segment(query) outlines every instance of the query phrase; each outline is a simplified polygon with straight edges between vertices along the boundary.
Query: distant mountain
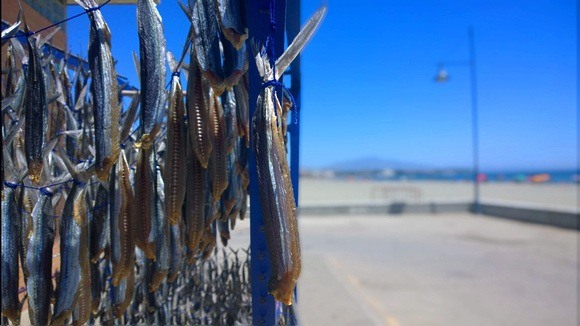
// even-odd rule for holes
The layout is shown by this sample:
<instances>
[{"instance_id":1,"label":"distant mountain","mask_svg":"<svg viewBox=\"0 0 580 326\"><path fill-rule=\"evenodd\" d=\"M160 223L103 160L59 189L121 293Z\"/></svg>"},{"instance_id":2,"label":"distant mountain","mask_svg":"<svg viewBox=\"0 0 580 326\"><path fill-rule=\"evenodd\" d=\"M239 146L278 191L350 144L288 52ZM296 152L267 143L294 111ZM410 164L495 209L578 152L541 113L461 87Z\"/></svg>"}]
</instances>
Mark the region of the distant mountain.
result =
<instances>
[{"instance_id":1,"label":"distant mountain","mask_svg":"<svg viewBox=\"0 0 580 326\"><path fill-rule=\"evenodd\" d=\"M356 159L338 162L326 167L326 169L338 171L365 171L372 170L395 169L403 169L407 170L412 169L429 169L430 167L424 165L413 163L393 160L389 160L376 157L365 157Z\"/></svg>"}]
</instances>

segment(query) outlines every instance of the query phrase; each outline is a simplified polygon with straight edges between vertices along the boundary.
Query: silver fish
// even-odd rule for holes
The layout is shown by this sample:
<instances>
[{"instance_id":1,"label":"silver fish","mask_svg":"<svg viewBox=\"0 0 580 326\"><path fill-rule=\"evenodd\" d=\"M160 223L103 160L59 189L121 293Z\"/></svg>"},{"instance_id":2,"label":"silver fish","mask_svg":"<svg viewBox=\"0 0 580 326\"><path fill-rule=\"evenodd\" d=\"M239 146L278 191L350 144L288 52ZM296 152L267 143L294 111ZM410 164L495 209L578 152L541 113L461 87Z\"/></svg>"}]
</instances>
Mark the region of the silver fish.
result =
<instances>
[{"instance_id":1,"label":"silver fish","mask_svg":"<svg viewBox=\"0 0 580 326\"><path fill-rule=\"evenodd\" d=\"M237 85L244 74L247 71L249 63L248 63L246 51L246 46L244 42L239 49L234 48L229 42L222 42L223 47L224 59L224 76L223 87L226 89L230 89L235 85Z\"/></svg>"},{"instance_id":2,"label":"silver fish","mask_svg":"<svg viewBox=\"0 0 580 326\"><path fill-rule=\"evenodd\" d=\"M135 289L135 277L132 269L127 278L122 280L118 286L112 286L112 295L113 313L115 318L121 318L128 307L132 301Z\"/></svg>"},{"instance_id":3,"label":"silver fish","mask_svg":"<svg viewBox=\"0 0 580 326\"><path fill-rule=\"evenodd\" d=\"M226 38L236 49L240 49L245 43L245 41L248 37L248 30L245 22L244 3L240 0L218 0L219 7L221 28Z\"/></svg>"},{"instance_id":4,"label":"silver fish","mask_svg":"<svg viewBox=\"0 0 580 326\"><path fill-rule=\"evenodd\" d=\"M38 184L42 173L43 165L43 155L46 139L46 130L48 113L46 87L46 79L42 68L41 55L38 48L36 38L32 37L27 37L29 56L26 84L27 88L25 100L25 144L26 160L28 165L29 177L33 183Z\"/></svg>"},{"instance_id":5,"label":"silver fish","mask_svg":"<svg viewBox=\"0 0 580 326\"><path fill-rule=\"evenodd\" d=\"M168 283L174 282L180 272L182 266L183 254L183 246L180 225L170 225L170 261L168 277Z\"/></svg>"},{"instance_id":6,"label":"silver fish","mask_svg":"<svg viewBox=\"0 0 580 326\"><path fill-rule=\"evenodd\" d=\"M90 256L91 262L96 263L99 258L109 244L109 208L108 199L109 195L107 189L101 184L99 184L90 216Z\"/></svg>"},{"instance_id":7,"label":"silver fish","mask_svg":"<svg viewBox=\"0 0 580 326\"><path fill-rule=\"evenodd\" d=\"M152 202L153 218L153 225L155 237L155 256L156 258L153 264L152 277L149 282L149 292L155 292L166 276L169 271L170 258L169 247L169 225L165 213L165 198L163 193L164 185L161 173L158 169L155 177L154 175L154 196L155 200Z\"/></svg>"},{"instance_id":8,"label":"silver fish","mask_svg":"<svg viewBox=\"0 0 580 326\"><path fill-rule=\"evenodd\" d=\"M158 122L160 111L164 107L166 98L165 91L165 77L166 73L165 60L165 40L163 33L162 19L153 0L139 0L137 3L137 19L140 50L141 106L140 116L141 130L141 137L151 133L155 124Z\"/></svg>"},{"instance_id":9,"label":"silver fish","mask_svg":"<svg viewBox=\"0 0 580 326\"><path fill-rule=\"evenodd\" d=\"M67 197L61 220L60 231L60 240L61 266L56 291L56 300L51 324L58 325L63 325L65 321L72 313L77 302L81 276L81 246L88 246L81 243L81 232L87 232L87 220L86 203L84 197L86 193L86 188L75 182Z\"/></svg>"},{"instance_id":10,"label":"silver fish","mask_svg":"<svg viewBox=\"0 0 580 326\"><path fill-rule=\"evenodd\" d=\"M20 323L21 308L18 298L19 275L18 266L18 221L19 217L16 196L17 184L22 178L17 178L16 180L4 183L2 193L1 240L2 238L1 251L1 274L2 280L1 285L2 311L2 315L7 316L15 325ZM4 149L4 155L8 154Z\"/></svg>"},{"instance_id":11,"label":"silver fish","mask_svg":"<svg viewBox=\"0 0 580 326\"><path fill-rule=\"evenodd\" d=\"M258 98L254 115L252 120L253 140L253 150L256 157L256 162L262 211L265 229L265 233L272 266L272 274L269 282L268 289L275 299L287 305L292 304L293 289L300 274L300 252L298 232L296 217L296 208L293 195L292 185L284 174L289 172L286 154L277 124L273 100L273 87L267 87L261 93Z\"/></svg>"},{"instance_id":12,"label":"silver fish","mask_svg":"<svg viewBox=\"0 0 580 326\"><path fill-rule=\"evenodd\" d=\"M221 61L218 16L216 8L212 1L197 1L189 0L189 9L187 9L180 3L182 8L192 23L195 31L194 45L197 60L204 75L218 97L225 88L223 84L224 74Z\"/></svg>"},{"instance_id":13,"label":"silver fish","mask_svg":"<svg viewBox=\"0 0 580 326\"><path fill-rule=\"evenodd\" d=\"M92 75L91 91L92 95L95 136L96 154L95 160L97 177L103 182L107 182L112 167L115 163L119 154L119 145L120 131L118 126L120 115L120 106L118 100L116 77L113 58L111 52L111 33L99 9L89 11L88 15L91 22L90 38L88 52L89 65ZM74 0L86 10L98 6L95 0Z\"/></svg>"},{"instance_id":14,"label":"silver fish","mask_svg":"<svg viewBox=\"0 0 580 326\"><path fill-rule=\"evenodd\" d=\"M221 100L225 124L226 150L227 153L231 153L234 147L237 143L238 136L239 136L237 119L236 110L237 103L236 102L235 94L233 90L226 90L221 96Z\"/></svg>"},{"instance_id":15,"label":"silver fish","mask_svg":"<svg viewBox=\"0 0 580 326\"><path fill-rule=\"evenodd\" d=\"M25 263L29 273L26 286L28 295L29 315L31 323L38 325L47 325L49 320L50 308L50 297L53 290L53 286L51 278L52 252L55 231L54 226L54 220L52 216L52 194L51 189L44 189L37 201L32 212L32 222Z\"/></svg>"}]
</instances>

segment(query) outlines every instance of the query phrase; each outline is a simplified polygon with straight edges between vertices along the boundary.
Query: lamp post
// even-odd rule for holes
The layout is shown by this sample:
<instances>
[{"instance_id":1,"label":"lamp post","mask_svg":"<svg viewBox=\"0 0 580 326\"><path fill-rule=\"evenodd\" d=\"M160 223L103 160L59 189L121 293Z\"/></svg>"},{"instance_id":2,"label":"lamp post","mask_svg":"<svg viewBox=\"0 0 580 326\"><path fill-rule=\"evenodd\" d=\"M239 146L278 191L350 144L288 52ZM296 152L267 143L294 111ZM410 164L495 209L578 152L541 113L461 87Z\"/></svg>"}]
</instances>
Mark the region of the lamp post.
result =
<instances>
[{"instance_id":1,"label":"lamp post","mask_svg":"<svg viewBox=\"0 0 580 326\"><path fill-rule=\"evenodd\" d=\"M468 62L456 62L451 64L456 65L469 65L470 69L471 110L472 124L472 156L473 162L472 162L474 194L473 211L476 215L480 213L480 204L479 173L479 153L478 108L477 85L476 62L474 34L473 27L470 27L468 32L469 48L469 58ZM449 74L448 74L444 63L440 63L437 75L435 77L435 82L442 83L449 81Z\"/></svg>"}]
</instances>

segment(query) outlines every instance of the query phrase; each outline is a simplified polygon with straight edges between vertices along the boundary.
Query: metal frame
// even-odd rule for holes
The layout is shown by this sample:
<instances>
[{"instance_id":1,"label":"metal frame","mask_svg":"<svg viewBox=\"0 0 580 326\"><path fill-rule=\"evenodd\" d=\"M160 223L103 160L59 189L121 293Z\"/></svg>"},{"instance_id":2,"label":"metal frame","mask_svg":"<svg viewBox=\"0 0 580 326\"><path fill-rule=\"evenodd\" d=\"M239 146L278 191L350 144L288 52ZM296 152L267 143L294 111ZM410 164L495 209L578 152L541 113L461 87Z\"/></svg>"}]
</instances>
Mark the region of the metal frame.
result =
<instances>
[{"instance_id":1,"label":"metal frame","mask_svg":"<svg viewBox=\"0 0 580 326\"><path fill-rule=\"evenodd\" d=\"M249 155L250 189L251 278L252 290L252 304L253 324L258 325L274 325L277 317L282 311L281 303L275 301L272 295L268 293L267 285L271 274L270 260L266 243L258 187L255 156L250 149ZM284 50L285 35L290 43L298 33L300 28L300 0L288 1L288 8L285 0L277 0L276 5L276 16L275 53L280 56ZM255 0L246 2L246 10L250 41L254 40L263 45L270 32L270 20L269 9L271 0ZM300 112L295 109L288 129L290 144L290 168L295 200L298 206L299 184L299 132L300 128L299 121ZM262 88L262 81L258 73L255 62L250 55L249 66L249 80L250 120L255 110L256 100ZM300 56L298 56L289 67L290 85L289 89L295 99L296 108L300 108L301 94ZM59 49L47 44L43 49L46 54L50 53L58 60L66 58L68 67L77 67L81 65L88 70L88 62L76 56L70 55ZM118 75L118 83L123 86L122 90L126 92L136 91L136 87L130 86L126 78ZM8 27L8 23L2 22L2 29ZM21 42L25 42L22 38L18 38Z\"/></svg>"},{"instance_id":2,"label":"metal frame","mask_svg":"<svg viewBox=\"0 0 580 326\"><path fill-rule=\"evenodd\" d=\"M251 276L253 325L274 325L277 317L282 311L281 303L275 301L273 296L269 294L267 286L271 273L270 260L265 238L257 178L255 154L250 150L249 156L250 192ZM279 56L284 51L285 35L290 43L299 31L300 21L300 0L293 1L277 0L275 10L276 29L275 34L275 53ZM247 23L250 35L249 39L264 45L271 29L270 20L270 0L255 0L246 2ZM294 109L291 124L287 127L290 135L290 167L295 199L298 205L299 177L299 111ZM255 110L256 100L262 88L262 80L257 72L256 64L251 54L249 62L249 90L250 120ZM291 85L289 89L295 100L296 107L300 107L300 59L298 56L291 65L289 74Z\"/></svg>"},{"instance_id":3,"label":"metal frame","mask_svg":"<svg viewBox=\"0 0 580 326\"><path fill-rule=\"evenodd\" d=\"M81 65L86 71L89 71L89 65L87 61L77 56L70 54L70 52L66 52L61 49L50 44L46 43L43 47L43 53L47 55L51 54L55 59L59 60L64 59L68 68L73 70ZM117 74L117 83L121 86L120 91L137 91L136 87L130 85L126 77ZM17 37L17 38L22 44L26 45L26 40L24 35L22 31L19 32L23 34ZM2 21L2 30L3 30L11 25L6 22Z\"/></svg>"}]
</instances>

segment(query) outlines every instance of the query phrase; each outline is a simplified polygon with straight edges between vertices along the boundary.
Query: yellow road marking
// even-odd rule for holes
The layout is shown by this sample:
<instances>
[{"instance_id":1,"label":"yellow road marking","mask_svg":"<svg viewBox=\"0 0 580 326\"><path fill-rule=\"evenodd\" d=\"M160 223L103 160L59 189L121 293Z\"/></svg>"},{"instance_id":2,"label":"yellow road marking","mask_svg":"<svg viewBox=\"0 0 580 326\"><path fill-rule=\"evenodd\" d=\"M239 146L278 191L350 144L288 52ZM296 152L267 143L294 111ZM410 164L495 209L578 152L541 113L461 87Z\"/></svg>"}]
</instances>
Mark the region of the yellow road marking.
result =
<instances>
[{"instance_id":1,"label":"yellow road marking","mask_svg":"<svg viewBox=\"0 0 580 326\"><path fill-rule=\"evenodd\" d=\"M361 297L365 302L374 312L380 316L380 320L382 325L391 326L400 326L399 322L395 317L388 314L384 311L378 300L377 300L363 290L360 280L353 275L346 272L341 268L336 258L332 257L328 257L327 260L331 265L331 269L337 274L342 274L342 278L347 280L351 287L357 295ZM337 277L340 279L341 277Z\"/></svg>"}]
</instances>

